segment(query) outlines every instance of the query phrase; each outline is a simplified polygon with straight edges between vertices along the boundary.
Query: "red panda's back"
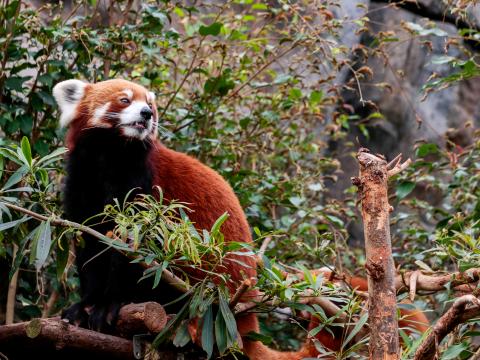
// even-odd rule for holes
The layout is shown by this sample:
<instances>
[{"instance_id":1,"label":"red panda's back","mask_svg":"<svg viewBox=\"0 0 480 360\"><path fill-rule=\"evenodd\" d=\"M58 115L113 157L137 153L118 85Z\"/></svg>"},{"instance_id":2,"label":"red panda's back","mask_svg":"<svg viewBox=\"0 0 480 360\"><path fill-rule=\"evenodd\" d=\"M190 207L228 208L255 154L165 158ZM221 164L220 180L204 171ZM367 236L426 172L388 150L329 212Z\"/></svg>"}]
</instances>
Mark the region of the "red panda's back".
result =
<instances>
[{"instance_id":1,"label":"red panda's back","mask_svg":"<svg viewBox=\"0 0 480 360\"><path fill-rule=\"evenodd\" d=\"M187 214L197 228L209 230L215 222L223 213L228 212L229 217L223 225L221 229L226 241L245 242L252 242L250 230L243 210L232 188L218 173L188 155L176 152L165 147L159 143L155 143L150 159L153 172L153 184L161 187L164 194L164 198L168 200L176 200L187 203L192 212ZM224 272L230 273L236 284L245 277L256 277L256 262L253 256L236 257L243 263L247 263L248 267L241 266L238 262L230 262Z\"/></svg>"}]
</instances>

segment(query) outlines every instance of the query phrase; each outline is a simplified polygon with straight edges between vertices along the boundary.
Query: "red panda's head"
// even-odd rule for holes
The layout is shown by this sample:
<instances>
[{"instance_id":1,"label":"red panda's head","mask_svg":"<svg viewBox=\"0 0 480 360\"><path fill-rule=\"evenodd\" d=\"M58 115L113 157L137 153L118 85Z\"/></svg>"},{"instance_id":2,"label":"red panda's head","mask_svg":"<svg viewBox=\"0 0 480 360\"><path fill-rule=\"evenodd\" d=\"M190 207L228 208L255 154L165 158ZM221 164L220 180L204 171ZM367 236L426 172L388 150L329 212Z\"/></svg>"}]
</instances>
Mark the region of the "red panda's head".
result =
<instances>
[{"instance_id":1,"label":"red panda's head","mask_svg":"<svg viewBox=\"0 0 480 360\"><path fill-rule=\"evenodd\" d=\"M60 125L64 127L68 126L67 147L73 147L77 138L83 130L94 128L107 128L118 129L119 133L128 138L136 138L144 141L147 137L156 137L158 122L158 117L155 105L155 95L143 87L134 83L125 80L115 79L92 84L77 80L68 80L58 83L53 89L53 94L59 106L61 112Z\"/></svg>"}]
</instances>

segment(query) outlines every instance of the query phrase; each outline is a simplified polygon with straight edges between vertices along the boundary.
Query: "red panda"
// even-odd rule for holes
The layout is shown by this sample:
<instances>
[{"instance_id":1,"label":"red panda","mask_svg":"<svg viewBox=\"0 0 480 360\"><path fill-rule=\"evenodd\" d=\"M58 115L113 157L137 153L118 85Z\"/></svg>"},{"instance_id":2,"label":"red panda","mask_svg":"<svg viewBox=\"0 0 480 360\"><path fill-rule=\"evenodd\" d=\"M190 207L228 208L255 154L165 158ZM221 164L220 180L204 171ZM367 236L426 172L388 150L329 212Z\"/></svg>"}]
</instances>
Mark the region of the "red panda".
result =
<instances>
[{"instance_id":1,"label":"red panda","mask_svg":"<svg viewBox=\"0 0 480 360\"><path fill-rule=\"evenodd\" d=\"M155 96L142 86L123 80L110 80L93 84L75 80L68 80L57 84L52 91L61 113L60 124L67 128L66 143L69 150L66 168L67 174L63 199L65 215L70 220L82 222L99 213L115 198L122 199L133 189L132 197L139 193L150 194L154 186L160 186L167 201L174 199L187 203L192 210L189 217L198 229L210 229L218 217L227 212L229 217L221 228L227 241L252 242L251 233L244 213L233 190L219 174L190 156L168 149L157 140L158 115L155 105ZM105 246L89 236L83 235L84 244L77 247L77 267L80 273L81 291L81 301L66 310L62 316L75 324L96 330L108 332L113 330L119 307L125 303L159 299L164 303L179 296L171 291L156 292L143 282L137 283L143 270L128 263L127 259L112 250L105 251ZM310 341L298 352L278 352L268 348L258 341L252 341L244 336L252 331L259 332L258 321L255 314L250 313L237 317L238 331L242 338L243 351L252 360L294 360L317 355L315 348ZM255 257L238 255L242 262L231 261L217 271L230 274L229 290L232 294L245 278L257 278ZM322 332L316 337L328 345L337 346L329 333ZM104 223L95 226L98 231L107 233L112 224Z\"/></svg>"}]
</instances>

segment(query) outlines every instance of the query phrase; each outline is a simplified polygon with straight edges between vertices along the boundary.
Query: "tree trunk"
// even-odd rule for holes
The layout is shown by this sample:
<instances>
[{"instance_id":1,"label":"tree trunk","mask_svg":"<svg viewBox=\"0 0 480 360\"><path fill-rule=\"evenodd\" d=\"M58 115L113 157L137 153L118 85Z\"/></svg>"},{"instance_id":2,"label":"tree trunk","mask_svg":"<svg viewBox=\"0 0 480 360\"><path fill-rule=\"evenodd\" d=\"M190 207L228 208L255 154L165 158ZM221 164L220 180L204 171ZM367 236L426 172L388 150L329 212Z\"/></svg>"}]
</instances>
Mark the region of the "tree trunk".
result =
<instances>
[{"instance_id":1,"label":"tree trunk","mask_svg":"<svg viewBox=\"0 0 480 360\"><path fill-rule=\"evenodd\" d=\"M395 274L391 248L389 221L390 206L388 202L387 186L388 176L387 163L384 158L369 153L367 149L360 149L357 158L360 165L360 178L353 179L358 188L362 203L362 214L364 225L365 244L367 261L366 268L368 276L370 341L369 350L370 359L399 359L400 355L396 305Z\"/></svg>"}]
</instances>

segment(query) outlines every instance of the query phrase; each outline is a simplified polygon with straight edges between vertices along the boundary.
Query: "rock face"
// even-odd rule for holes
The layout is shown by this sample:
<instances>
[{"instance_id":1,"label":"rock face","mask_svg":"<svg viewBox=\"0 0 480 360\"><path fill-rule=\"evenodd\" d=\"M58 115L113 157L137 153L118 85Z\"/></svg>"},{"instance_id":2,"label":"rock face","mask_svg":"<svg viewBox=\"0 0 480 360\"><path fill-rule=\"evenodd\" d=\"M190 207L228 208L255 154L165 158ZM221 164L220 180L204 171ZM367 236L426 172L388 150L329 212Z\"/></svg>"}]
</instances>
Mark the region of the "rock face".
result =
<instances>
[{"instance_id":1,"label":"rock face","mask_svg":"<svg viewBox=\"0 0 480 360\"><path fill-rule=\"evenodd\" d=\"M416 37L402 29L402 24L411 23L427 28L432 21L435 26L451 36L458 33L457 23L453 21L441 21L444 14L448 13L440 0L420 0L421 5L426 6L420 11L416 5L396 9L388 5L389 1L376 0L368 4L371 34L395 30L398 41L387 44L388 61L379 57L370 57L366 65L373 70L373 78L361 83L363 98L374 102L385 118L368 123L370 138L366 138L358 131L353 130L346 142L353 142L355 151L360 146L368 147L374 152L385 154L389 160L399 153L403 153L405 157L413 155L415 142L422 140L436 143L441 147L445 147L445 135L453 132L457 143L464 146L470 142L473 131L465 125L469 123L480 127L480 79L472 79L440 91L430 93L425 100L422 89L433 71L443 76L454 73L449 65L431 63L434 58L445 55L446 36L438 36L432 35ZM340 175L337 182L330 187L333 196L340 199L343 195L343 190L351 185L350 177L358 174L358 163L351 155L345 153L346 143L331 144L331 150L337 153L340 157L344 174ZM372 107L361 105L358 90L344 93L345 100L364 118L375 111ZM349 231L353 239L362 239L362 227L355 223L350 225ZM480 6L470 9L471 18L469 22L475 24L480 23ZM451 46L448 51L449 56L462 56L457 47ZM367 35L359 41L369 47L373 38ZM389 83L391 90L375 85L380 83ZM433 45L431 49L421 43L428 41ZM359 3L355 0L350 0L354 5ZM429 14L433 18L424 18ZM357 87L354 81L351 87Z\"/></svg>"},{"instance_id":2,"label":"rock face","mask_svg":"<svg viewBox=\"0 0 480 360\"><path fill-rule=\"evenodd\" d=\"M403 9L394 9L381 2L371 2L369 8L372 34L395 29L400 40L387 46L388 62L378 57L370 58L368 65L374 72L373 79L361 84L364 99L375 102L385 117L385 121L380 121L370 128L371 140L363 139L362 144L388 156L401 152L409 156L412 152L414 143L421 139L443 145L445 133L451 128L460 130L470 121L480 126L480 103L477 98L480 93L480 79L465 81L446 89L431 93L424 101L422 87L434 71L443 76L453 73L449 65L438 65L431 62L434 58L445 55L446 36L431 35L414 38L411 34L401 30L401 24L407 22L427 27L429 20L421 16L424 12L419 14ZM358 93L345 95L347 99L359 113L366 115L372 110L363 107L359 102ZM422 0L422 4L431 8L427 9L437 15L445 12L444 6L437 0ZM454 24L435 21L435 25L449 35L457 35L458 29ZM451 46L447 55L461 56L458 48ZM391 91L375 86L379 83L388 83L391 87ZM421 44L427 40L433 45L430 52L426 46ZM373 39L365 37L362 41L366 44ZM475 7L471 13L480 12ZM469 137L469 131L464 131L465 136Z\"/></svg>"}]
</instances>

